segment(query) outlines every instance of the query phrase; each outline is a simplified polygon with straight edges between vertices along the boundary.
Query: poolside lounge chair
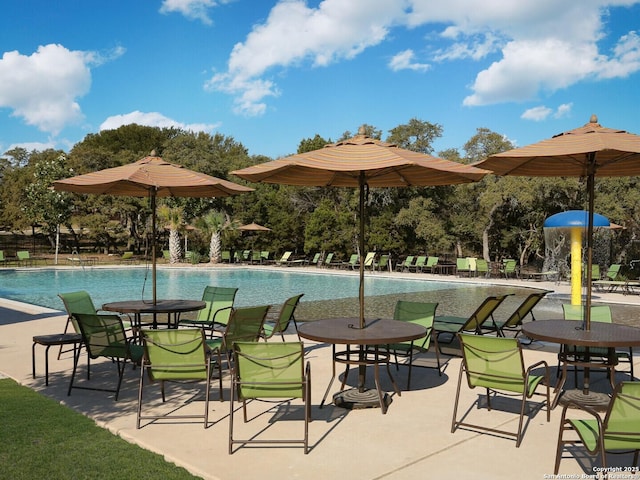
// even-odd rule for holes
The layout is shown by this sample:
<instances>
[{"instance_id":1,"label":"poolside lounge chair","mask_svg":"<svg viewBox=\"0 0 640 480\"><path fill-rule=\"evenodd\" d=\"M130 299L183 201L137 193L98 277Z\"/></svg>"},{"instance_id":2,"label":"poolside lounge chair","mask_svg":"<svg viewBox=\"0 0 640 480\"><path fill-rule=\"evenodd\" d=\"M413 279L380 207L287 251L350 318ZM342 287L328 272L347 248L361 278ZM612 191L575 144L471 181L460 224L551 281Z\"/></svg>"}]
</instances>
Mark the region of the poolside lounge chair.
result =
<instances>
[{"instance_id":1,"label":"poolside lounge chair","mask_svg":"<svg viewBox=\"0 0 640 480\"><path fill-rule=\"evenodd\" d=\"M539 385L543 386L546 391L546 420L550 421L550 405L549 368L546 362L542 361L534 364L525 369L521 345L517 339L472 335L460 333L458 337L462 348L462 361L459 373L451 429L452 434L458 427L466 427L516 437L516 448L521 445L526 402L528 398L532 397ZM508 431L467 423L463 421L472 414L471 409L458 422L457 415L462 379L465 375L470 389L478 387L486 389L487 409L491 410L491 393L507 392L508 397L516 394L521 396L521 405L519 422L517 432ZM544 375L533 375L531 371L544 366ZM481 400L477 399L479 408Z\"/></svg>"},{"instance_id":2,"label":"poolside lounge chair","mask_svg":"<svg viewBox=\"0 0 640 480\"><path fill-rule=\"evenodd\" d=\"M342 262L342 267L345 268L350 268L354 271L358 266L359 257L358 254L352 254L350 257L349 261L345 262Z\"/></svg>"},{"instance_id":3,"label":"poolside lounge chair","mask_svg":"<svg viewBox=\"0 0 640 480\"><path fill-rule=\"evenodd\" d=\"M469 259L465 257L465 258L458 257L456 260L456 273L459 277L464 275L469 276L471 275L471 271L469 261Z\"/></svg>"},{"instance_id":4,"label":"poolside lounge chair","mask_svg":"<svg viewBox=\"0 0 640 480\"><path fill-rule=\"evenodd\" d=\"M435 256L428 256L427 260L425 264L422 268L421 270L422 272L435 273L434 271L437 267L439 259L439 257Z\"/></svg>"},{"instance_id":5,"label":"poolside lounge chair","mask_svg":"<svg viewBox=\"0 0 640 480\"><path fill-rule=\"evenodd\" d=\"M378 261L374 260L373 269L377 269L379 271L383 271L387 269L391 270L390 261L390 256L386 254L382 255L381 255Z\"/></svg>"},{"instance_id":6,"label":"poolside lounge chair","mask_svg":"<svg viewBox=\"0 0 640 480\"><path fill-rule=\"evenodd\" d=\"M640 382L621 382L615 388L603 421L600 414L589 407L573 402L569 402L563 407L558 438L554 471L557 475L565 445L582 445L590 455L600 455L600 467L603 472L610 472L607 468L606 452L615 452L619 453L634 452L633 463L630 467L637 466L640 448ZM566 418L568 408L577 408L590 415L587 419ZM573 434L570 439L564 440L564 434L570 430ZM575 417L573 409L571 417Z\"/></svg>"},{"instance_id":7,"label":"poolside lounge chair","mask_svg":"<svg viewBox=\"0 0 640 480\"><path fill-rule=\"evenodd\" d=\"M321 253L319 252L315 253L315 254L310 262L307 262L311 265L315 265L316 267L320 265Z\"/></svg>"},{"instance_id":8,"label":"poolside lounge chair","mask_svg":"<svg viewBox=\"0 0 640 480\"><path fill-rule=\"evenodd\" d=\"M374 268L374 264L375 260L376 252L368 252L364 260L364 266L363 264L364 269L370 268L372 271Z\"/></svg>"},{"instance_id":9,"label":"poolside lounge chair","mask_svg":"<svg viewBox=\"0 0 640 480\"><path fill-rule=\"evenodd\" d=\"M225 328L229 320L233 307L238 288L232 287L226 287L206 286L203 292L202 299L206 304L205 308L199 311L196 319L180 319L179 326L199 327L209 332L209 336L213 337L214 330L219 332Z\"/></svg>"},{"instance_id":10,"label":"poolside lounge chair","mask_svg":"<svg viewBox=\"0 0 640 480\"><path fill-rule=\"evenodd\" d=\"M456 333L471 332L480 335L491 331L491 327L486 327L485 324L490 319L495 324L493 317L493 313L508 295L488 296L473 313L468 317L446 316L436 316L434 322L434 331L436 332L437 342L440 347L444 344L451 344L456 337Z\"/></svg>"},{"instance_id":11,"label":"poolside lounge chair","mask_svg":"<svg viewBox=\"0 0 640 480\"><path fill-rule=\"evenodd\" d=\"M622 279L620 272L621 264L612 264L609 268L602 280L592 281L592 286L598 291L608 292L612 292L616 290L620 287L624 287L627 282Z\"/></svg>"},{"instance_id":12,"label":"poolside lounge chair","mask_svg":"<svg viewBox=\"0 0 640 480\"><path fill-rule=\"evenodd\" d=\"M34 259L31 258L29 251L18 251L17 250L16 255L17 264L23 266L32 266L34 263Z\"/></svg>"},{"instance_id":13,"label":"poolside lounge chair","mask_svg":"<svg viewBox=\"0 0 640 480\"><path fill-rule=\"evenodd\" d=\"M407 390L410 389L411 378L414 356L428 351L432 338L434 317L438 303L431 303L407 301L400 300L396 304L393 318L396 320L414 323L422 326L427 329L425 336L419 339L396 344L391 344L386 346L387 350L394 355L396 362L396 368L398 368L398 357L408 358L408 369ZM440 377L442 375L440 365L439 351L436 344L435 348L436 362L436 366L415 364L418 366L426 368L436 368Z\"/></svg>"},{"instance_id":14,"label":"poolside lounge chair","mask_svg":"<svg viewBox=\"0 0 640 480\"><path fill-rule=\"evenodd\" d=\"M477 258L476 261L476 276L481 277L485 277L485 278L489 277L490 273L489 263L485 259L481 258Z\"/></svg>"},{"instance_id":15,"label":"poolside lounge chair","mask_svg":"<svg viewBox=\"0 0 640 480\"><path fill-rule=\"evenodd\" d=\"M3 250L0 250L0 264L6 264L7 260L5 257L4 252Z\"/></svg>"},{"instance_id":16,"label":"poolside lounge chair","mask_svg":"<svg viewBox=\"0 0 640 480\"><path fill-rule=\"evenodd\" d=\"M323 265L323 266L327 268L330 268L336 266L341 266L343 262L334 262L333 259L335 255L335 253L331 252L330 253L329 252L324 260Z\"/></svg>"},{"instance_id":17,"label":"poolside lounge chair","mask_svg":"<svg viewBox=\"0 0 640 480\"><path fill-rule=\"evenodd\" d=\"M534 322L536 320L532 310L546 294L552 292L548 290L538 292L535 292L526 297L524 300L508 318L504 321L492 321L492 324L488 326L485 325L485 329L489 331L495 331L498 336L506 337L508 333L513 333L514 338L518 336L521 332L522 322L529 314Z\"/></svg>"},{"instance_id":18,"label":"poolside lounge chair","mask_svg":"<svg viewBox=\"0 0 640 480\"><path fill-rule=\"evenodd\" d=\"M141 420L187 419L199 418L204 420L204 428L208 428L208 419L210 392L212 357L205 342L205 337L203 329L172 329L150 330L142 329L144 354L139 383L136 428L141 428ZM191 383L195 381L205 381L205 389L204 413L200 415L188 414L168 414L158 415L142 414L142 405L145 373L151 382L160 382L163 404L166 400L165 389L165 382ZM220 399L222 402L222 377L220 363L218 363L218 372L220 380Z\"/></svg>"},{"instance_id":19,"label":"poolside lounge chair","mask_svg":"<svg viewBox=\"0 0 640 480\"><path fill-rule=\"evenodd\" d=\"M134 257L134 253L131 251L125 251L119 259L120 263L134 263L137 261Z\"/></svg>"},{"instance_id":20,"label":"poolside lounge chair","mask_svg":"<svg viewBox=\"0 0 640 480\"><path fill-rule=\"evenodd\" d=\"M500 273L504 275L505 279L507 279L510 277L517 278L518 276L517 268L517 264L516 260L510 259L505 259L501 268L500 269Z\"/></svg>"},{"instance_id":21,"label":"poolside lounge chair","mask_svg":"<svg viewBox=\"0 0 640 480\"><path fill-rule=\"evenodd\" d=\"M397 264L396 267L396 271L403 272L406 268L408 271L413 263L415 257L412 255L410 255L406 257L404 261Z\"/></svg>"},{"instance_id":22,"label":"poolside lounge chair","mask_svg":"<svg viewBox=\"0 0 640 480\"><path fill-rule=\"evenodd\" d=\"M143 347L132 343L131 339L127 337L122 321L118 315L108 314L73 314L82 335L83 344L92 360L101 357L110 358L117 367L118 377L116 389L111 389L74 384L81 349L77 349L72 373L68 391L69 396L73 388L91 390L105 391L115 393L115 398L117 402L127 360L137 364L141 362L143 355Z\"/></svg>"},{"instance_id":23,"label":"poolside lounge chair","mask_svg":"<svg viewBox=\"0 0 640 480\"><path fill-rule=\"evenodd\" d=\"M222 262L231 263L231 252L228 250L223 250L221 253L221 260Z\"/></svg>"},{"instance_id":24,"label":"poolside lounge chair","mask_svg":"<svg viewBox=\"0 0 640 480\"><path fill-rule=\"evenodd\" d=\"M304 364L304 348L301 342L270 343L236 342L233 347L234 363L235 367L232 376L232 396L230 404L229 427L229 454L233 453L233 444L281 444L298 443L302 444L304 453L308 454L308 426L311 419L311 371L309 363ZM285 439L264 439L264 431L244 439L234 439L234 425L235 401L242 402L244 422L248 422L247 413L247 400L264 400L271 403L278 398L284 399L299 398L304 402L304 434L303 438ZM293 407L289 404L286 410L290 411Z\"/></svg>"},{"instance_id":25,"label":"poolside lounge chair","mask_svg":"<svg viewBox=\"0 0 640 480\"><path fill-rule=\"evenodd\" d=\"M413 271L417 273L417 272L422 271L422 268L426 265L427 257L428 256L422 255L417 257L414 264L408 267L409 271Z\"/></svg>"},{"instance_id":26,"label":"poolside lounge chair","mask_svg":"<svg viewBox=\"0 0 640 480\"><path fill-rule=\"evenodd\" d=\"M288 299L284 302L275 321L265 321L263 324L263 335L265 340L268 340L276 334L280 334L282 341L285 341L284 333L288 328L291 322L293 322L297 335L297 324L294 315L295 310L301 298L305 294L299 294Z\"/></svg>"}]
</instances>

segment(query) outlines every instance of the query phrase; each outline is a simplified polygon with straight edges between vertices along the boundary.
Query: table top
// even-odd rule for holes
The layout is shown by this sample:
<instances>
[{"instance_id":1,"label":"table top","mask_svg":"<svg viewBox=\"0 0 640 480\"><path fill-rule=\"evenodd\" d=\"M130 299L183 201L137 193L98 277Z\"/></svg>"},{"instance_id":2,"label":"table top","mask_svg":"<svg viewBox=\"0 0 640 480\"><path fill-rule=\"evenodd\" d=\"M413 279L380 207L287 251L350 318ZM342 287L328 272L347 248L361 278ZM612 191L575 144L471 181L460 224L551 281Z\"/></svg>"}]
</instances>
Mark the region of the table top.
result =
<instances>
[{"instance_id":1,"label":"table top","mask_svg":"<svg viewBox=\"0 0 640 480\"><path fill-rule=\"evenodd\" d=\"M121 313L132 313L136 314L147 313L177 313L201 310L205 308L206 304L204 301L196 300L172 299L170 300L157 300L156 305L150 300L136 300L113 302L106 303L102 305L102 310L109 311L113 311Z\"/></svg>"},{"instance_id":2,"label":"table top","mask_svg":"<svg viewBox=\"0 0 640 480\"><path fill-rule=\"evenodd\" d=\"M316 341L337 344L371 345L397 343L422 338L426 333L426 327L412 323L387 319L378 319L366 320L364 329L359 329L359 318L336 318L306 322L297 326L300 337Z\"/></svg>"},{"instance_id":3,"label":"table top","mask_svg":"<svg viewBox=\"0 0 640 480\"><path fill-rule=\"evenodd\" d=\"M591 347L611 347L640 346L640 328L631 327L617 324L597 322L591 322L590 331L582 329L583 322L572 320L540 320L532 322L528 322L522 325L522 333L530 338L557 343Z\"/></svg>"}]
</instances>

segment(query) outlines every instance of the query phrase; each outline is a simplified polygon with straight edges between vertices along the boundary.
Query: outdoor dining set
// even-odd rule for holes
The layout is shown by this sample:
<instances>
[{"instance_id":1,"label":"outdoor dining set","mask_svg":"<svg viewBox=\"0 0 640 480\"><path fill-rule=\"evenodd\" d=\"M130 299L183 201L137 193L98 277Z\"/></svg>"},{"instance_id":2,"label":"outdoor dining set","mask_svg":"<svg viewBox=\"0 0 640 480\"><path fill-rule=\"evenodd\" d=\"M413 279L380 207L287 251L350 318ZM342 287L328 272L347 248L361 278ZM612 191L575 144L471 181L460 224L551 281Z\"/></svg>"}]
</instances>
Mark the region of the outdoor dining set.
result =
<instances>
[{"instance_id":1,"label":"outdoor dining set","mask_svg":"<svg viewBox=\"0 0 640 480\"><path fill-rule=\"evenodd\" d=\"M406 390L411 390L413 367L427 367L442 375L442 356L454 354L462 357L455 395L451 431L469 428L515 438L516 448L522 443L527 405L534 394L542 397L535 410L545 407L547 420L559 401L563 403L562 431L574 430L591 453L623 449L636 451L640 445L640 392L634 379L632 346L640 346L640 329L613 324L608 306L594 306L592 331L583 330L584 312L581 306L564 305L564 320L535 320L534 309L550 291L533 290L504 321L496 319L495 312L510 295L489 296L468 316L436 315L438 303L398 300L392 319L367 319L361 327L358 318L339 318L301 322L294 315L303 294L299 294L276 306L234 307L237 288L209 286L204 289L201 300L157 300L156 304L138 301L110 302L97 309L86 291L59 294L69 317L63 334L38 336L33 339L33 374L35 378L35 345L47 346L46 381L48 385L48 351L50 347L69 348L73 353L73 366L67 395L78 389L109 391L118 399L127 363L140 366L136 428L141 428L169 418L181 420L200 419L208 428L211 383L217 379L219 401L224 401L223 369L230 373L229 454L238 445L253 443L302 444L305 453L309 452L309 423L311 419L311 366L300 338L331 345L332 376L318 408L323 408L331 390L338 364L345 367L340 390L331 397L336 406L351 409L377 407L386 414L392 398L381 388L380 367L385 368L397 397L403 392L394 379L390 365L408 367ZM246 423L248 399L301 399L304 410L304 434L299 438L263 439L261 434L242 439L234 437L234 414L240 401ZM486 389L488 408L495 393L520 396L521 408L516 432L470 423L466 414L458 419L463 379L469 387ZM150 383L160 383L163 403L170 400L165 382L203 381L205 385L203 414L181 414L174 404L171 411L145 408ZM601 394L589 391L589 369L607 369L613 396L606 395L600 409L607 412L604 421L599 416L580 422L567 418L566 408L586 408L592 416L593 398ZM544 361L525 366L522 346L538 340L560 344L557 380L552 379L550 366ZM91 361L103 357L113 360L118 374L114 387L90 382ZM584 384L574 391L564 391L569 369L584 369ZM620 362L629 364L630 381L615 385L613 378ZM87 380L78 378L83 350L87 355ZM558 438L556 472L567 441L562 434ZM351 367L357 367L358 377L355 388L346 388ZM366 373L373 367L375 388L367 388ZM619 407L624 402L636 405L633 409ZM606 435L615 429L616 441Z\"/></svg>"}]
</instances>

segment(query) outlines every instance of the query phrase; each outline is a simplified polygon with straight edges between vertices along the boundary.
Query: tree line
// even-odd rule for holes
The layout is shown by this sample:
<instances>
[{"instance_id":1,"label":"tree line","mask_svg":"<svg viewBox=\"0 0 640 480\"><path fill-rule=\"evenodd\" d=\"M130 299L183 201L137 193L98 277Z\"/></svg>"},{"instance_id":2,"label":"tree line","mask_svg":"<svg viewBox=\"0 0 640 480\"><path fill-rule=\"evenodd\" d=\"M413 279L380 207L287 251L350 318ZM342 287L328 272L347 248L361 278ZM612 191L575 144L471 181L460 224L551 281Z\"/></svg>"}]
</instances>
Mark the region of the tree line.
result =
<instances>
[{"instance_id":1,"label":"tree line","mask_svg":"<svg viewBox=\"0 0 640 480\"><path fill-rule=\"evenodd\" d=\"M272 159L262 155L250 155L243 145L230 136L194 132L173 128L153 128L133 124L88 135L66 153L61 150L28 151L20 147L7 151L0 159L0 227L7 232L31 231L47 238L52 249L59 226L63 227L63 250L85 247L102 252L131 251L149 253L151 225L148 199L94 195L79 195L53 191L50 187L54 180L130 163L150 154L152 150L169 162L244 185L244 181L228 172ZM545 255L543 223L547 217L561 211L586 208L586 179L505 177L488 175L480 182L455 186L370 189L367 201L365 248L397 258L411 254L483 257L488 260L516 258L520 265L541 265ZM343 258L357 252L358 189L327 187L297 187L268 184L251 184L255 192L234 197L202 199L188 198L160 199L158 244L178 255L186 235L189 251L217 262L222 250L264 250L276 255L291 249L297 256L309 256L316 252L334 252ZM638 177L596 179L595 210L621 226L612 237L610 263L627 263L640 255L636 239L640 230ZM443 126L414 118L390 130L384 140L397 146L464 163L472 163L514 147L506 137L482 127L460 148L434 153L432 143L443 135ZM353 136L349 130L335 141L317 135L299 141L298 154ZM253 222L269 227L272 232L242 233L236 227ZM367 135L382 140L383 131L365 124Z\"/></svg>"}]
</instances>

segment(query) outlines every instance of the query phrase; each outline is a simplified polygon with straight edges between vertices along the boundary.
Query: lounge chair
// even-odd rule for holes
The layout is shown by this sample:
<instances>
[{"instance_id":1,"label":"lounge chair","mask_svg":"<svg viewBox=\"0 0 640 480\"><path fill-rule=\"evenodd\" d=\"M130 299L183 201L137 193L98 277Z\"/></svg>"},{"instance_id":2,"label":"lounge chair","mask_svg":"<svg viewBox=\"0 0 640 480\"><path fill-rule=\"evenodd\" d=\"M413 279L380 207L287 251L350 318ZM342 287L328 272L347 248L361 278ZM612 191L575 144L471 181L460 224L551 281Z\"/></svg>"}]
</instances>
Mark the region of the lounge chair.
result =
<instances>
[{"instance_id":1,"label":"lounge chair","mask_svg":"<svg viewBox=\"0 0 640 480\"><path fill-rule=\"evenodd\" d=\"M269 251L260 251L260 263L265 264L271 263L271 255Z\"/></svg>"},{"instance_id":2,"label":"lounge chair","mask_svg":"<svg viewBox=\"0 0 640 480\"><path fill-rule=\"evenodd\" d=\"M525 299L505 321L498 321L494 320L491 325L484 327L489 331L495 331L498 336L507 337L507 333L513 333L514 338L518 336L521 332L522 323L528 314L532 317L532 322L536 320L533 313L533 309L545 295L546 295L552 291L545 290L540 292L535 292L526 297Z\"/></svg>"},{"instance_id":3,"label":"lounge chair","mask_svg":"<svg viewBox=\"0 0 640 480\"><path fill-rule=\"evenodd\" d=\"M600 455L600 464L597 468L604 472L608 472L606 457L606 452L615 452L619 453L634 452L633 463L627 467L637 467L640 448L640 382L621 382L615 388L603 420L600 413L587 406L573 402L569 402L563 407L557 445L554 472L557 476L565 445L582 445L590 455ZM566 418L568 408L579 409L589 415L587 419ZM564 439L564 432L573 432L569 440ZM588 471L597 471L595 467ZM574 409L571 417L575 417ZM612 472L620 471L615 468ZM630 479L635 475L629 475Z\"/></svg>"},{"instance_id":4,"label":"lounge chair","mask_svg":"<svg viewBox=\"0 0 640 480\"><path fill-rule=\"evenodd\" d=\"M263 325L263 335L265 340L268 340L276 334L280 334L282 341L285 341L284 333L288 328L291 322L293 322L297 335L297 324L294 315L295 310L301 298L305 294L299 294L288 299L284 302L278 314L278 316L274 322L265 321Z\"/></svg>"},{"instance_id":5,"label":"lounge chair","mask_svg":"<svg viewBox=\"0 0 640 480\"><path fill-rule=\"evenodd\" d=\"M282 256L280 259L275 261L275 264L279 266L288 266L301 265L305 263L305 259L291 259L292 251L286 251Z\"/></svg>"},{"instance_id":6,"label":"lounge chair","mask_svg":"<svg viewBox=\"0 0 640 480\"><path fill-rule=\"evenodd\" d=\"M459 277L464 275L469 276L471 275L471 271L470 267L469 260L466 256L465 258L458 257L456 260L456 273Z\"/></svg>"},{"instance_id":7,"label":"lounge chair","mask_svg":"<svg viewBox=\"0 0 640 480\"><path fill-rule=\"evenodd\" d=\"M592 285L597 291L608 292L613 292L622 287L624 288L627 282L623 280L621 274L620 275L621 264L612 264L609 268L602 280L592 281Z\"/></svg>"},{"instance_id":8,"label":"lounge chair","mask_svg":"<svg viewBox=\"0 0 640 480\"><path fill-rule=\"evenodd\" d=\"M4 251L2 250L0 250L0 264L5 264L7 263L7 259L5 258Z\"/></svg>"},{"instance_id":9,"label":"lounge chair","mask_svg":"<svg viewBox=\"0 0 640 480\"><path fill-rule=\"evenodd\" d=\"M363 268L364 266L364 269L370 268L369 269L373 270L375 260L376 252L368 252L366 256L365 256Z\"/></svg>"},{"instance_id":10,"label":"lounge chair","mask_svg":"<svg viewBox=\"0 0 640 480\"><path fill-rule=\"evenodd\" d=\"M477 258L476 261L476 276L478 277L482 277L486 278L489 277L490 273L490 269L488 261L482 258Z\"/></svg>"},{"instance_id":11,"label":"lounge chair","mask_svg":"<svg viewBox=\"0 0 640 480\"><path fill-rule=\"evenodd\" d=\"M206 304L205 308L199 311L196 319L181 319L178 326L199 327L209 332L209 337L213 337L214 330L219 332L225 328L229 320L233 307L238 288L230 287L226 287L206 286L203 292L202 299Z\"/></svg>"},{"instance_id":12,"label":"lounge chair","mask_svg":"<svg viewBox=\"0 0 640 480\"><path fill-rule=\"evenodd\" d=\"M228 250L223 250L221 253L221 260L222 262L231 263L231 252Z\"/></svg>"},{"instance_id":13,"label":"lounge chair","mask_svg":"<svg viewBox=\"0 0 640 480\"><path fill-rule=\"evenodd\" d=\"M18 251L17 250L16 255L17 264L23 266L32 266L34 263L34 259L31 258L29 251Z\"/></svg>"},{"instance_id":14,"label":"lounge chair","mask_svg":"<svg viewBox=\"0 0 640 480\"><path fill-rule=\"evenodd\" d=\"M435 271L434 271L437 267L439 259L439 257L435 256L428 256L427 260L425 264L422 268L422 272L435 273Z\"/></svg>"},{"instance_id":15,"label":"lounge chair","mask_svg":"<svg viewBox=\"0 0 640 480\"><path fill-rule=\"evenodd\" d=\"M406 257L404 261L396 265L396 271L402 272L406 269L409 270L413 263L415 257L412 255L410 255Z\"/></svg>"},{"instance_id":16,"label":"lounge chair","mask_svg":"<svg viewBox=\"0 0 640 480\"><path fill-rule=\"evenodd\" d=\"M324 260L322 264L323 266L329 268L334 265L333 260L333 258L335 254L332 252L330 253L328 253Z\"/></svg>"},{"instance_id":17,"label":"lounge chair","mask_svg":"<svg viewBox=\"0 0 640 480\"><path fill-rule=\"evenodd\" d=\"M467 257L468 262L469 266L469 275L472 276L476 276L477 274L477 258L475 257Z\"/></svg>"},{"instance_id":18,"label":"lounge chair","mask_svg":"<svg viewBox=\"0 0 640 480\"><path fill-rule=\"evenodd\" d=\"M417 257L414 264L408 267L409 271L413 271L417 273L417 272L422 271L422 268L426 265L427 257L428 256L422 255L421 256L417 256Z\"/></svg>"},{"instance_id":19,"label":"lounge chair","mask_svg":"<svg viewBox=\"0 0 640 480\"><path fill-rule=\"evenodd\" d=\"M390 256L385 254L381 255L378 261L374 261L373 265L373 269L377 269L379 271L383 271L386 269L391 269L390 266Z\"/></svg>"},{"instance_id":20,"label":"lounge chair","mask_svg":"<svg viewBox=\"0 0 640 480\"><path fill-rule=\"evenodd\" d=\"M119 259L120 263L134 263L137 261L134 257L134 253L131 251L125 251Z\"/></svg>"},{"instance_id":21,"label":"lounge chair","mask_svg":"<svg viewBox=\"0 0 640 480\"><path fill-rule=\"evenodd\" d=\"M260 251L254 250L255 251L251 251L251 258L250 263L253 264L262 264L262 255Z\"/></svg>"},{"instance_id":22,"label":"lounge chair","mask_svg":"<svg viewBox=\"0 0 640 480\"><path fill-rule=\"evenodd\" d=\"M345 268L350 268L354 271L358 266L359 257L358 254L352 254L350 257L349 261L345 262L342 262L342 267Z\"/></svg>"},{"instance_id":23,"label":"lounge chair","mask_svg":"<svg viewBox=\"0 0 640 480\"><path fill-rule=\"evenodd\" d=\"M321 257L321 253L319 252L313 256L312 260L307 263L311 265L319 266Z\"/></svg>"},{"instance_id":24,"label":"lounge chair","mask_svg":"<svg viewBox=\"0 0 640 480\"><path fill-rule=\"evenodd\" d=\"M143 329L142 333L144 353L144 358L140 374L136 427L141 429L141 420L187 419L199 418L204 420L204 427L208 428L208 419L210 392L212 357L205 342L205 337L203 329L173 329L149 330ZM158 415L142 414L142 407L145 373L151 382L160 382L163 404L166 400L165 389L165 382L191 383L195 381L205 381L205 389L204 413L200 415L188 414L170 414ZM221 367L218 362L218 372L220 380L220 400L222 401Z\"/></svg>"},{"instance_id":25,"label":"lounge chair","mask_svg":"<svg viewBox=\"0 0 640 480\"><path fill-rule=\"evenodd\" d=\"M508 279L510 276L516 278L518 277L517 264L516 260L510 259L505 259L501 268L500 269L500 273L504 275L505 279Z\"/></svg>"},{"instance_id":26,"label":"lounge chair","mask_svg":"<svg viewBox=\"0 0 640 480\"><path fill-rule=\"evenodd\" d=\"M488 296L473 313L468 317L446 316L436 316L434 322L434 330L437 336L436 341L440 347L444 344L451 344L456 337L456 333L471 332L480 335L491 332L492 328L484 325L490 318L494 325L493 314L508 295L502 295L500 296Z\"/></svg>"},{"instance_id":27,"label":"lounge chair","mask_svg":"<svg viewBox=\"0 0 640 480\"><path fill-rule=\"evenodd\" d=\"M235 367L232 376L232 396L230 404L229 427L229 454L233 453L233 444L280 444L299 443L303 445L304 453L308 454L308 426L311 419L311 372L309 363L304 364L304 348L301 342L270 343L236 342L233 347L234 363ZM286 439L264 439L264 431L244 439L234 439L234 423L235 401L242 402L244 422L248 422L247 413L247 400L264 400L272 403L276 398L287 399L288 404L286 410L290 412L292 408L288 399L299 398L304 402L304 434L302 438Z\"/></svg>"},{"instance_id":28,"label":"lounge chair","mask_svg":"<svg viewBox=\"0 0 640 480\"><path fill-rule=\"evenodd\" d=\"M460 333L458 336L462 351L462 361L459 373L451 429L452 434L459 427L471 428L516 437L516 448L521 445L525 410L527 399L532 397L540 384L546 389L546 421L550 421L550 407L549 368L546 362L542 361L534 364L525 369L521 345L517 339L472 335ZM457 415L462 379L465 375L470 389L478 387L486 389L487 409L491 410L491 393L507 392L508 397L516 394L521 396L521 405L519 422L517 432L507 431L463 422L471 413L471 409L458 422ZM544 367L544 375L533 375L532 370Z\"/></svg>"},{"instance_id":29,"label":"lounge chair","mask_svg":"<svg viewBox=\"0 0 640 480\"><path fill-rule=\"evenodd\" d=\"M115 393L115 398L117 402L127 360L137 364L141 362L143 355L143 346L133 344L132 339L127 337L122 321L118 315L108 314L74 314L73 316L78 324L82 337L83 344L92 360L101 357L110 358L117 367L118 376L117 387L113 389L86 386L86 384L80 385L74 385L74 383L81 349L77 350L68 391L69 396L73 388L91 390L103 391Z\"/></svg>"},{"instance_id":30,"label":"lounge chair","mask_svg":"<svg viewBox=\"0 0 640 480\"><path fill-rule=\"evenodd\" d=\"M396 304L394 315L395 320L410 322L420 325L426 328L426 335L419 339L386 346L387 350L394 355L396 362L396 368L398 368L398 356L408 358L408 369L407 390L410 389L411 378L414 356L428 351L432 337L434 317L438 303L431 303L407 301L400 300ZM436 366L426 365L415 365L426 368L436 368L440 377L442 375L440 365L439 351L436 344L435 348L436 362Z\"/></svg>"}]
</instances>

